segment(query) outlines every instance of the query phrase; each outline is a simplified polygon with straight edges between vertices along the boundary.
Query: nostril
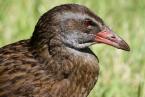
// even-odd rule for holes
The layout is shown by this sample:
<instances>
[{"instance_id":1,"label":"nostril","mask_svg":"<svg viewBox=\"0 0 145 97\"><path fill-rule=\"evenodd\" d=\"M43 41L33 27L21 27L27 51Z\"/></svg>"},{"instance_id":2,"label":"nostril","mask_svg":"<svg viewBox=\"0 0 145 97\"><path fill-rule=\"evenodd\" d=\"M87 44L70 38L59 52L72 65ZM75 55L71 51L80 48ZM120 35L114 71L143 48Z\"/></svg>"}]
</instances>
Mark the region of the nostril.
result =
<instances>
[{"instance_id":1,"label":"nostril","mask_svg":"<svg viewBox=\"0 0 145 97\"><path fill-rule=\"evenodd\" d=\"M113 39L116 38L114 35L110 37Z\"/></svg>"}]
</instances>

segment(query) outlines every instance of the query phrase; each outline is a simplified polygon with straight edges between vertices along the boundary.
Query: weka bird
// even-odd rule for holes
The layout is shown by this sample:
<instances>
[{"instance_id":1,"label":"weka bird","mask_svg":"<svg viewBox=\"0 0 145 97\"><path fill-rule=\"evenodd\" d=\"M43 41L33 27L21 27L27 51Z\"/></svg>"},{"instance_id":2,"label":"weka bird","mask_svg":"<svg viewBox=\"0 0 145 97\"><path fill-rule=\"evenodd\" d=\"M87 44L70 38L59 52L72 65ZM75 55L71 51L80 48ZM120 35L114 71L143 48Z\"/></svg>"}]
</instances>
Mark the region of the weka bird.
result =
<instances>
[{"instance_id":1,"label":"weka bird","mask_svg":"<svg viewBox=\"0 0 145 97\"><path fill-rule=\"evenodd\" d=\"M98 43L103 43L114 46L114 47L128 51L130 50L126 42L111 31L105 24L101 18L97 16L87 8L83 6L75 4L65 4L56 7L50 10L43 15L39 20L35 28L31 39L25 40L20 41L0 48L0 97L86 97L90 92L94 86L98 78L99 70L97 57L88 47L92 45Z\"/></svg>"}]
</instances>

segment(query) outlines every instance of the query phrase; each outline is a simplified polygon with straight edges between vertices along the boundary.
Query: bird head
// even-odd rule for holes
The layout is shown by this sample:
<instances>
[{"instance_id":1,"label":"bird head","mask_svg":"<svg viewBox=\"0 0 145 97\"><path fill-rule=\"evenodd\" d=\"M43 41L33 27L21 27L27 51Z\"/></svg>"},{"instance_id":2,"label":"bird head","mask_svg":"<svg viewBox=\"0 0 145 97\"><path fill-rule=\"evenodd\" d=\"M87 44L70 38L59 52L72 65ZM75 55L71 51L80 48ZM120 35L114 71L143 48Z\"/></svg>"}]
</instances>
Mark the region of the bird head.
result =
<instances>
[{"instance_id":1,"label":"bird head","mask_svg":"<svg viewBox=\"0 0 145 97\"><path fill-rule=\"evenodd\" d=\"M61 5L54 8L44 14L40 19L37 24L34 32L35 36L38 35L39 31L42 35L43 32L48 33L43 35L45 36L43 37L50 36L50 34L55 32L55 35L59 36L61 42L66 46L76 49L80 49L87 48L93 44L102 43L124 50L129 51L130 49L128 45L122 38L117 35L105 24L101 18L94 14L94 13L84 6L76 4L64 4L66 5Z\"/></svg>"}]
</instances>

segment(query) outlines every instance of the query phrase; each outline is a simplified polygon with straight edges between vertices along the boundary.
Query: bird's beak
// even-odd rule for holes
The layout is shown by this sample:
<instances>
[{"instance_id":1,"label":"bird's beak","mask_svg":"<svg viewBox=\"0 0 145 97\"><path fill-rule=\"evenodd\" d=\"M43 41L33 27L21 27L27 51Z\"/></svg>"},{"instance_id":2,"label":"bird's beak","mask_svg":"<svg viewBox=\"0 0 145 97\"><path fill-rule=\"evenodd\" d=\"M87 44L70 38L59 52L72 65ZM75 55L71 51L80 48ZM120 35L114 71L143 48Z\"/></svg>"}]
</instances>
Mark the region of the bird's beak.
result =
<instances>
[{"instance_id":1,"label":"bird's beak","mask_svg":"<svg viewBox=\"0 0 145 97\"><path fill-rule=\"evenodd\" d=\"M114 33L113 32L112 30L107 27L105 27L103 31L97 33L96 36L95 41L98 43L102 43L110 45L119 49L125 50L126 51L130 51L130 47L129 46L122 38L118 36Z\"/></svg>"}]
</instances>

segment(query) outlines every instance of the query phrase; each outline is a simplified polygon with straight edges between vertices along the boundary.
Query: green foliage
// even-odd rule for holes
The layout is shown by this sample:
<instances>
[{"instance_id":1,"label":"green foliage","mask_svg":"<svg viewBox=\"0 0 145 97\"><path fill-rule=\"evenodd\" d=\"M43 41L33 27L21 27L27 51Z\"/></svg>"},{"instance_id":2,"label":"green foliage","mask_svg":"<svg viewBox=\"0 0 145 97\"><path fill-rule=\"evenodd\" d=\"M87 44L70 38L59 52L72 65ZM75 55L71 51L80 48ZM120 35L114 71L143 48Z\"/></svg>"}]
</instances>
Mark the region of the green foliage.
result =
<instances>
[{"instance_id":1,"label":"green foliage","mask_svg":"<svg viewBox=\"0 0 145 97\"><path fill-rule=\"evenodd\" d=\"M104 19L108 25L128 42L131 48L131 52L126 52L104 45L96 45L90 48L97 54L100 60L100 72L99 79L96 86L92 91L89 97L145 97L145 89L144 85L145 75L145 60L143 56L145 53L145 29L144 31L145 25L145 0L68 0L40 0L0 0L0 47L13 42L31 37L33 31L36 23L40 16L49 9L57 5L68 3L76 3L85 5L91 9L97 14Z\"/></svg>"}]
</instances>

